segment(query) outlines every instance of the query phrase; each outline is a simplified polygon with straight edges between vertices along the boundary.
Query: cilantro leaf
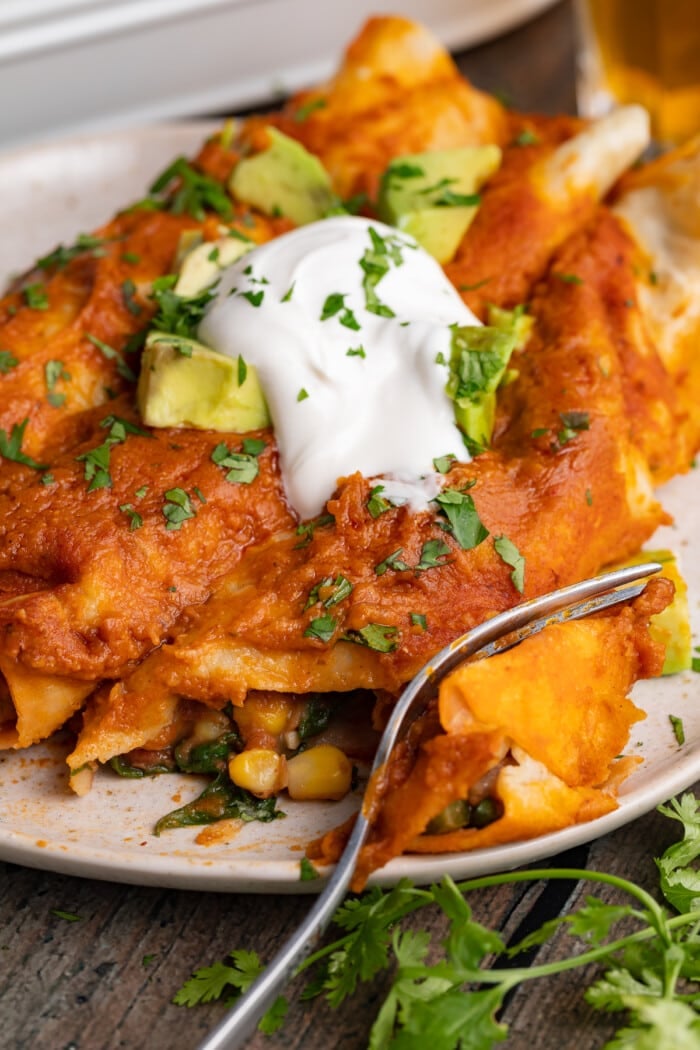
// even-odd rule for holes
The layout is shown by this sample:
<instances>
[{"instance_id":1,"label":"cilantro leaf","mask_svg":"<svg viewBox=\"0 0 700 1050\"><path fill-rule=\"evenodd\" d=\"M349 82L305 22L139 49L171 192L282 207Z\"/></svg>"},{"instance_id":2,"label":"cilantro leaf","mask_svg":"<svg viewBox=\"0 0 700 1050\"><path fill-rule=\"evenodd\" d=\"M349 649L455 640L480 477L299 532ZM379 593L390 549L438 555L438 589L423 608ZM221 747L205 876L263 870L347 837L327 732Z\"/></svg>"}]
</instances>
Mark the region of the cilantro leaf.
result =
<instances>
[{"instance_id":1,"label":"cilantro leaf","mask_svg":"<svg viewBox=\"0 0 700 1050\"><path fill-rule=\"evenodd\" d=\"M503 535L494 538L494 548L504 563L512 568L510 576L514 586L521 595L524 590L525 564L525 558L520 553L518 549L507 536Z\"/></svg>"},{"instance_id":2,"label":"cilantro leaf","mask_svg":"<svg viewBox=\"0 0 700 1050\"><path fill-rule=\"evenodd\" d=\"M29 467L36 470L47 470L47 464L41 464L21 451L25 429L29 421L26 417L20 424L13 424L9 435L4 429L0 429L0 457Z\"/></svg>"},{"instance_id":3,"label":"cilantro leaf","mask_svg":"<svg viewBox=\"0 0 700 1050\"><path fill-rule=\"evenodd\" d=\"M337 621L331 614L323 614L322 616L312 619L306 628L303 633L305 637L315 638L323 642L327 642L332 638L337 626Z\"/></svg>"},{"instance_id":4,"label":"cilantro leaf","mask_svg":"<svg viewBox=\"0 0 700 1050\"><path fill-rule=\"evenodd\" d=\"M468 493L452 489L445 489L434 500L437 504L449 523L449 530L455 538L463 550L470 550L477 546L488 537L489 532L483 524L480 519L472 497Z\"/></svg>"},{"instance_id":5,"label":"cilantro leaf","mask_svg":"<svg viewBox=\"0 0 700 1050\"><path fill-rule=\"evenodd\" d=\"M350 629L342 636L341 640L365 646L381 653L389 653L395 651L398 646L399 629L395 626L374 623L370 623L358 630Z\"/></svg>"},{"instance_id":6,"label":"cilantro leaf","mask_svg":"<svg viewBox=\"0 0 700 1050\"><path fill-rule=\"evenodd\" d=\"M157 304L158 310L152 321L152 327L159 331L189 339L196 338L197 330L208 305L216 295L216 283L209 286L196 295L189 297L183 297L174 292L173 288L177 281L177 275L172 274L158 278L152 283L151 297Z\"/></svg>"},{"instance_id":7,"label":"cilantro leaf","mask_svg":"<svg viewBox=\"0 0 700 1050\"><path fill-rule=\"evenodd\" d=\"M375 575L380 576L390 570L398 572L410 569L410 566L399 558L403 551L403 548L398 548L390 554L381 562L375 566Z\"/></svg>"},{"instance_id":8,"label":"cilantro leaf","mask_svg":"<svg viewBox=\"0 0 700 1050\"><path fill-rule=\"evenodd\" d=\"M443 541L438 539L434 539L425 542L422 547L419 561L416 567L416 572L425 571L432 568L438 568L447 563L444 559L452 554L452 549Z\"/></svg>"},{"instance_id":9,"label":"cilantro leaf","mask_svg":"<svg viewBox=\"0 0 700 1050\"><path fill-rule=\"evenodd\" d=\"M623 1006L632 1011L634 1026L621 1029L607 1045L606 1050L696 1050L700 1043L700 1019L692 1008L687 1003L659 998L655 999L629 995L622 997Z\"/></svg>"},{"instance_id":10,"label":"cilantro leaf","mask_svg":"<svg viewBox=\"0 0 700 1050\"><path fill-rule=\"evenodd\" d=\"M188 493L181 488L177 487L166 491L164 496L165 500L162 508L162 512L167 521L166 530L179 530L184 522L195 517L197 513Z\"/></svg>"},{"instance_id":11,"label":"cilantro leaf","mask_svg":"<svg viewBox=\"0 0 700 1050\"><path fill-rule=\"evenodd\" d=\"M7 350L0 350L0 374L8 374L10 370L18 365L19 361L11 351Z\"/></svg>"},{"instance_id":12,"label":"cilantro leaf","mask_svg":"<svg viewBox=\"0 0 700 1050\"><path fill-rule=\"evenodd\" d=\"M227 447L225 443L218 444L211 453L211 460L218 466L227 471L225 477L226 481L235 484L250 484L257 478L259 471L258 455L264 450L266 444L258 439L245 439L242 445L243 451L235 452Z\"/></svg>"},{"instance_id":13,"label":"cilantro leaf","mask_svg":"<svg viewBox=\"0 0 700 1050\"><path fill-rule=\"evenodd\" d=\"M391 509L392 504L381 495L385 488L382 484L373 487L370 491L367 503L367 508L372 518L376 519L382 514Z\"/></svg>"},{"instance_id":14,"label":"cilantro leaf","mask_svg":"<svg viewBox=\"0 0 700 1050\"><path fill-rule=\"evenodd\" d=\"M659 812L683 825L683 837L681 841L673 844L656 860L660 875L660 886L666 900L681 913L687 912L698 906L700 899L700 870L691 866L700 855L700 802L688 791L679 799L673 799L666 805L659 806Z\"/></svg>"},{"instance_id":15,"label":"cilantro leaf","mask_svg":"<svg viewBox=\"0 0 700 1050\"><path fill-rule=\"evenodd\" d=\"M26 305L31 309L44 311L49 309L49 302L44 283L38 282L27 285L22 292Z\"/></svg>"},{"instance_id":16,"label":"cilantro leaf","mask_svg":"<svg viewBox=\"0 0 700 1050\"><path fill-rule=\"evenodd\" d=\"M299 877L300 881L313 881L319 879L320 875L314 864L310 861L308 857L305 856L300 859L300 872Z\"/></svg>"}]
</instances>

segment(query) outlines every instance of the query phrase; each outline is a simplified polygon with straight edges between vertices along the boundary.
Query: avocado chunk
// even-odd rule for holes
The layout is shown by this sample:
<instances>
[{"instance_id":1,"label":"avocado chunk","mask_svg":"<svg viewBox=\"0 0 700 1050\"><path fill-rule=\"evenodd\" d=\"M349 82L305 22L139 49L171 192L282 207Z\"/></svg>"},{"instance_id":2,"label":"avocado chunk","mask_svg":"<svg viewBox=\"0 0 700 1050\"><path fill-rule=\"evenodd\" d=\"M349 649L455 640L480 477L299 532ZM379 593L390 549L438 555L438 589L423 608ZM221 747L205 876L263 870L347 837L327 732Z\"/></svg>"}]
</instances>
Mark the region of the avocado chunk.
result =
<instances>
[{"instance_id":1,"label":"avocado chunk","mask_svg":"<svg viewBox=\"0 0 700 1050\"><path fill-rule=\"evenodd\" d=\"M668 578L674 583L675 589L674 599L668 607L661 612L651 617L649 631L652 638L666 646L666 655L662 675L670 675L691 669L692 663L692 638L687 586L679 567L677 556L669 550L644 550L634 557L624 562L623 565L635 565L650 561L657 561L663 566L659 575Z\"/></svg>"},{"instance_id":2,"label":"avocado chunk","mask_svg":"<svg viewBox=\"0 0 700 1050\"><path fill-rule=\"evenodd\" d=\"M324 218L330 212L338 210L339 201L332 187L330 176L317 157L310 153L297 141L270 126L265 128L270 140L269 148L255 155L242 159L235 168L229 182L229 190L237 200L249 204L268 215L283 215L299 226Z\"/></svg>"},{"instance_id":3,"label":"avocado chunk","mask_svg":"<svg viewBox=\"0 0 700 1050\"><path fill-rule=\"evenodd\" d=\"M223 236L214 241L195 243L193 247L184 254L180 266L178 281L174 288L176 294L185 298L193 298L216 281L221 271L236 261L244 254L256 246L254 242L249 242L228 236Z\"/></svg>"},{"instance_id":4,"label":"avocado chunk","mask_svg":"<svg viewBox=\"0 0 700 1050\"><path fill-rule=\"evenodd\" d=\"M184 427L242 433L270 425L270 417L255 368L211 349L193 340L152 331L147 338L143 353L137 392L138 407L144 422L153 427Z\"/></svg>"},{"instance_id":5,"label":"avocado chunk","mask_svg":"<svg viewBox=\"0 0 700 1050\"><path fill-rule=\"evenodd\" d=\"M508 369L509 360L514 350L523 347L529 339L534 320L525 313L525 308L521 306L511 310L491 307L489 311L489 325L456 327L452 333L449 377L446 387L447 394L454 402L455 419L464 436L465 445L473 455L489 447L493 430L496 408L496 392L499 387L517 377L517 371Z\"/></svg>"},{"instance_id":6,"label":"avocado chunk","mask_svg":"<svg viewBox=\"0 0 700 1050\"><path fill-rule=\"evenodd\" d=\"M378 201L379 216L384 221L410 234L443 265L454 257L461 240L477 211L479 201L477 190L500 167L501 151L496 145L476 146L401 156L393 161L382 176Z\"/></svg>"}]
</instances>

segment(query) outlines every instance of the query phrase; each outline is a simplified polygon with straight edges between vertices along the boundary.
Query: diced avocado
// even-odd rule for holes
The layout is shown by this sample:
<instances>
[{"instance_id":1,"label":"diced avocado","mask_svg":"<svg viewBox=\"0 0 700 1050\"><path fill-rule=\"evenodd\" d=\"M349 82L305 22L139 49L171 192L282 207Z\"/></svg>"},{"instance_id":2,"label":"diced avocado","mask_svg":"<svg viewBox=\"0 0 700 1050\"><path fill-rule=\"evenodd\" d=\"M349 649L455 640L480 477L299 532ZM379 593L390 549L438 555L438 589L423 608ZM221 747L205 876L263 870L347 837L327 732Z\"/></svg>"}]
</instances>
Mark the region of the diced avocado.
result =
<instances>
[{"instance_id":1,"label":"diced avocado","mask_svg":"<svg viewBox=\"0 0 700 1050\"><path fill-rule=\"evenodd\" d=\"M650 623L650 634L654 640L663 643L666 647L666 655L662 675L669 675L690 669L692 662L692 639L687 585L681 574L676 554L668 550L644 550L623 565L635 565L650 561L658 561L663 567L659 575L670 579L675 585L675 594L672 603L660 613L652 617Z\"/></svg>"},{"instance_id":2,"label":"diced avocado","mask_svg":"<svg viewBox=\"0 0 700 1050\"><path fill-rule=\"evenodd\" d=\"M144 348L137 393L138 405L142 418L147 425L157 427L186 427L242 433L269 425L270 419L266 403L255 369L192 340L156 332L150 332Z\"/></svg>"},{"instance_id":3,"label":"diced avocado","mask_svg":"<svg viewBox=\"0 0 700 1050\"><path fill-rule=\"evenodd\" d=\"M493 429L496 405L496 391L504 376L511 355L518 343L518 338L514 330L504 330L490 326L465 326L453 329L451 357L449 363L450 375L447 385L447 392L454 402L456 422L465 436L465 442L472 451L479 451L488 447Z\"/></svg>"},{"instance_id":4,"label":"diced avocado","mask_svg":"<svg viewBox=\"0 0 700 1050\"><path fill-rule=\"evenodd\" d=\"M265 151L239 161L230 178L229 190L236 199L252 206L269 215L281 214L300 226L321 219L338 207L339 201L332 187L330 176L317 157L310 153L297 141L270 126L266 128L271 144Z\"/></svg>"},{"instance_id":5,"label":"diced avocado","mask_svg":"<svg viewBox=\"0 0 700 1050\"><path fill-rule=\"evenodd\" d=\"M378 204L380 218L410 234L443 265L453 258L463 236L474 217L479 203L477 193L482 184L499 168L502 151L495 145L475 147L466 147L401 156L393 161L382 176Z\"/></svg>"},{"instance_id":6,"label":"diced avocado","mask_svg":"<svg viewBox=\"0 0 700 1050\"><path fill-rule=\"evenodd\" d=\"M173 289L176 294L185 298L193 298L216 281L221 270L235 262L244 254L256 246L254 242L248 243L240 239L225 236L213 241L209 241L197 244L183 256L177 283Z\"/></svg>"},{"instance_id":7,"label":"diced avocado","mask_svg":"<svg viewBox=\"0 0 700 1050\"><path fill-rule=\"evenodd\" d=\"M199 229L189 229L182 231L179 237L174 263L174 269L179 270L185 257L196 247L203 242L203 232Z\"/></svg>"}]
</instances>

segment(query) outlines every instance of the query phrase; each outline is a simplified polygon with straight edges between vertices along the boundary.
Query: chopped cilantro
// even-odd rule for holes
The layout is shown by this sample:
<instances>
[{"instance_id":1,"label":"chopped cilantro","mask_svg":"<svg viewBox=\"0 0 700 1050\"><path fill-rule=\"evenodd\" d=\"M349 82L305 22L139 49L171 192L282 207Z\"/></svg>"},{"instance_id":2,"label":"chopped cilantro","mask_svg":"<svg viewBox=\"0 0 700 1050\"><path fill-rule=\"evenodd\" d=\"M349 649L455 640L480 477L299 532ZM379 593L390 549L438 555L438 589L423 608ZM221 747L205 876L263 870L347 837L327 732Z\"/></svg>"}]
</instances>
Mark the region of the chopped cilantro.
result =
<instances>
[{"instance_id":1,"label":"chopped cilantro","mask_svg":"<svg viewBox=\"0 0 700 1050\"><path fill-rule=\"evenodd\" d=\"M391 163L382 177L382 181L391 180L401 180L425 176L425 170L419 165L405 161L396 161Z\"/></svg>"},{"instance_id":2,"label":"chopped cilantro","mask_svg":"<svg viewBox=\"0 0 700 1050\"><path fill-rule=\"evenodd\" d=\"M305 856L300 859L300 873L299 878L301 882L317 880L320 876L318 871L308 857Z\"/></svg>"},{"instance_id":3,"label":"chopped cilantro","mask_svg":"<svg viewBox=\"0 0 700 1050\"><path fill-rule=\"evenodd\" d=\"M586 503L590 507L593 503L593 498L592 491L587 487L585 494Z\"/></svg>"},{"instance_id":4,"label":"chopped cilantro","mask_svg":"<svg viewBox=\"0 0 700 1050\"><path fill-rule=\"evenodd\" d=\"M375 566L375 575L382 576L389 570L398 572L410 569L410 566L405 563L400 557L403 551L403 547L399 547L385 558L385 559Z\"/></svg>"},{"instance_id":5,"label":"chopped cilantro","mask_svg":"<svg viewBox=\"0 0 700 1050\"><path fill-rule=\"evenodd\" d=\"M68 247L61 245L45 256L38 259L36 264L39 269L63 268L76 257L89 251L96 257L105 255L104 240L96 236L85 234L80 234L73 245Z\"/></svg>"},{"instance_id":6,"label":"chopped cilantro","mask_svg":"<svg viewBox=\"0 0 700 1050\"><path fill-rule=\"evenodd\" d=\"M685 733L682 719L669 713L669 721L673 730L678 745L681 746L685 743Z\"/></svg>"},{"instance_id":7,"label":"chopped cilantro","mask_svg":"<svg viewBox=\"0 0 700 1050\"><path fill-rule=\"evenodd\" d=\"M259 307L263 301L265 292L262 288L256 291L250 290L245 292L241 292L240 296L248 301L254 307Z\"/></svg>"},{"instance_id":8,"label":"chopped cilantro","mask_svg":"<svg viewBox=\"0 0 700 1050\"><path fill-rule=\"evenodd\" d=\"M246 484L252 483L259 474L258 456L265 447L265 443L257 439L247 439L243 443L243 451L235 452L227 447L225 443L218 444L212 452L211 459L218 466L226 470L226 481L231 483Z\"/></svg>"},{"instance_id":9,"label":"chopped cilantro","mask_svg":"<svg viewBox=\"0 0 700 1050\"><path fill-rule=\"evenodd\" d=\"M66 397L65 393L60 393L55 390L56 384L60 381L66 382L70 381L71 377L70 373L65 369L62 361L58 360L50 360L45 363L44 369L45 379L47 390L47 399L53 407L60 407L65 403Z\"/></svg>"},{"instance_id":10,"label":"chopped cilantro","mask_svg":"<svg viewBox=\"0 0 700 1050\"><path fill-rule=\"evenodd\" d=\"M337 315L341 324L353 330L359 330L360 326L351 310L345 306L344 301L347 295L340 293L332 293L326 297L323 305L320 320L325 321Z\"/></svg>"},{"instance_id":11,"label":"chopped cilantro","mask_svg":"<svg viewBox=\"0 0 700 1050\"><path fill-rule=\"evenodd\" d=\"M148 490L148 485L143 485L135 491L134 496L139 500L143 498L146 494Z\"/></svg>"},{"instance_id":12,"label":"chopped cilantro","mask_svg":"<svg viewBox=\"0 0 700 1050\"><path fill-rule=\"evenodd\" d=\"M296 402L301 402L305 400L309 397L308 391L302 387L299 391L296 398Z\"/></svg>"},{"instance_id":13,"label":"chopped cilantro","mask_svg":"<svg viewBox=\"0 0 700 1050\"><path fill-rule=\"evenodd\" d=\"M434 539L425 542L422 547L419 562L416 567L416 572L419 572L434 568L438 568L447 563L443 560L448 557L452 552L450 547L443 541L438 539Z\"/></svg>"},{"instance_id":14,"label":"chopped cilantro","mask_svg":"<svg viewBox=\"0 0 700 1050\"><path fill-rule=\"evenodd\" d=\"M0 350L0 374L6 374L20 362L18 360L10 350Z\"/></svg>"},{"instance_id":15,"label":"chopped cilantro","mask_svg":"<svg viewBox=\"0 0 700 1050\"><path fill-rule=\"evenodd\" d=\"M240 353L237 360L237 379L239 387L243 385L247 376L247 364Z\"/></svg>"},{"instance_id":16,"label":"chopped cilantro","mask_svg":"<svg viewBox=\"0 0 700 1050\"><path fill-rule=\"evenodd\" d=\"M37 310L47 310L49 307L49 302L44 283L38 282L27 285L23 290L23 295L26 303L29 308Z\"/></svg>"},{"instance_id":17,"label":"chopped cilantro","mask_svg":"<svg viewBox=\"0 0 700 1050\"><path fill-rule=\"evenodd\" d=\"M55 479L54 475L49 472L45 472L41 477L39 482L43 485L50 485L55 483Z\"/></svg>"},{"instance_id":18,"label":"chopped cilantro","mask_svg":"<svg viewBox=\"0 0 700 1050\"><path fill-rule=\"evenodd\" d=\"M146 437L153 437L150 433L138 426L116 416L110 414L100 422L100 427L108 430L108 436L102 444L91 450L76 457L76 461L84 463L84 477L89 483L88 492L111 487L112 479L109 470L111 450L113 446L124 442L129 434Z\"/></svg>"},{"instance_id":19,"label":"chopped cilantro","mask_svg":"<svg viewBox=\"0 0 700 1050\"><path fill-rule=\"evenodd\" d=\"M449 530L455 538L463 550L470 550L477 546L487 538L489 532L481 521L472 498L468 493L452 489L445 489L434 500L438 505L442 514L446 517L449 524Z\"/></svg>"},{"instance_id":20,"label":"chopped cilantro","mask_svg":"<svg viewBox=\"0 0 700 1050\"><path fill-rule=\"evenodd\" d=\"M398 267L403 264L402 249L408 245L397 236L382 237L375 228L370 226L369 231L371 246L364 253L360 261L360 266L363 272L363 288L365 296L365 307L367 311L383 317L391 318L395 316L394 311L379 299L376 292L376 287L391 268L392 264Z\"/></svg>"},{"instance_id":21,"label":"chopped cilantro","mask_svg":"<svg viewBox=\"0 0 700 1050\"><path fill-rule=\"evenodd\" d=\"M494 548L504 563L512 568L511 577L514 586L518 592L522 594L524 590L525 558L520 553L517 548L508 537L502 535L494 538Z\"/></svg>"},{"instance_id":22,"label":"chopped cilantro","mask_svg":"<svg viewBox=\"0 0 700 1050\"><path fill-rule=\"evenodd\" d=\"M459 291L466 292L473 291L479 289L488 283L493 279L490 277L488 277L471 284L459 284Z\"/></svg>"},{"instance_id":23,"label":"chopped cilantro","mask_svg":"<svg viewBox=\"0 0 700 1050\"><path fill-rule=\"evenodd\" d=\"M177 275L166 275L153 281L151 296L158 305L158 311L152 321L152 328L188 339L196 338L198 328L208 304L216 297L215 285L210 286L193 297L184 297L175 293L173 288L177 280Z\"/></svg>"},{"instance_id":24,"label":"chopped cilantro","mask_svg":"<svg viewBox=\"0 0 700 1050\"><path fill-rule=\"evenodd\" d=\"M223 185L215 179L198 171L183 157L179 157L166 168L151 185L149 201L157 207L167 207L173 214L187 214L201 223L206 218L206 209L213 211L224 219L229 219L233 213L231 201ZM169 196L174 185L174 192Z\"/></svg>"},{"instance_id":25,"label":"chopped cilantro","mask_svg":"<svg viewBox=\"0 0 700 1050\"><path fill-rule=\"evenodd\" d=\"M50 913L54 916L68 922L75 922L82 921L82 917L74 913L72 913L59 909L51 909Z\"/></svg>"},{"instance_id":26,"label":"chopped cilantro","mask_svg":"<svg viewBox=\"0 0 700 1050\"><path fill-rule=\"evenodd\" d=\"M89 333L85 333L85 338L100 351L107 360L115 360L118 374L128 381L132 382L136 382L136 375L118 351L101 340Z\"/></svg>"},{"instance_id":27,"label":"chopped cilantro","mask_svg":"<svg viewBox=\"0 0 700 1050\"><path fill-rule=\"evenodd\" d=\"M293 549L300 549L306 546L310 543L317 528L332 524L336 521L332 514L325 514L307 522L299 524L296 529L296 534L304 537Z\"/></svg>"},{"instance_id":28,"label":"chopped cilantro","mask_svg":"<svg viewBox=\"0 0 700 1050\"><path fill-rule=\"evenodd\" d=\"M582 278L573 273L566 273L558 272L554 274L558 279L565 283L575 285L581 285L584 283Z\"/></svg>"},{"instance_id":29,"label":"chopped cilantro","mask_svg":"<svg viewBox=\"0 0 700 1050\"><path fill-rule=\"evenodd\" d=\"M130 251L124 251L121 256L122 261L134 265L138 265L141 261L140 257L137 253Z\"/></svg>"},{"instance_id":30,"label":"chopped cilantro","mask_svg":"<svg viewBox=\"0 0 700 1050\"><path fill-rule=\"evenodd\" d=\"M133 505L129 503L119 505L120 512L124 513L128 519L130 531L134 531L142 527L143 523L143 517L135 511Z\"/></svg>"},{"instance_id":31,"label":"chopped cilantro","mask_svg":"<svg viewBox=\"0 0 700 1050\"><path fill-rule=\"evenodd\" d=\"M478 193L468 194L464 194L456 192L446 187L432 202L432 206L439 207L475 207L479 205L481 201L481 197Z\"/></svg>"},{"instance_id":32,"label":"chopped cilantro","mask_svg":"<svg viewBox=\"0 0 700 1050\"><path fill-rule=\"evenodd\" d=\"M412 612L410 615L410 620L412 625L420 627L424 631L426 631L428 627L427 620L426 616L424 614Z\"/></svg>"},{"instance_id":33,"label":"chopped cilantro","mask_svg":"<svg viewBox=\"0 0 700 1050\"><path fill-rule=\"evenodd\" d=\"M135 297L137 289L135 284L130 278L123 281L121 286L123 301L126 308L132 316L139 316L143 311L143 307L135 301Z\"/></svg>"},{"instance_id":34,"label":"chopped cilantro","mask_svg":"<svg viewBox=\"0 0 700 1050\"><path fill-rule=\"evenodd\" d=\"M184 522L196 516L196 511L187 492L181 488L177 487L164 492L165 502L162 508L162 512L167 521L166 530L179 530Z\"/></svg>"},{"instance_id":35,"label":"chopped cilantro","mask_svg":"<svg viewBox=\"0 0 700 1050\"><path fill-rule=\"evenodd\" d=\"M399 631L397 626L371 623L358 630L349 630L342 636L341 640L365 646L381 653L389 653L397 650Z\"/></svg>"},{"instance_id":36,"label":"chopped cilantro","mask_svg":"<svg viewBox=\"0 0 700 1050\"><path fill-rule=\"evenodd\" d=\"M320 602L324 607L328 608L339 603L352 593L353 585L344 575L338 574L335 579L330 576L324 578L316 584L311 590L304 608L305 610Z\"/></svg>"},{"instance_id":37,"label":"chopped cilantro","mask_svg":"<svg viewBox=\"0 0 700 1050\"><path fill-rule=\"evenodd\" d=\"M308 637L315 638L323 642L327 642L332 638L337 626L337 620L331 615L327 613L319 617L312 619L304 631L304 637Z\"/></svg>"},{"instance_id":38,"label":"chopped cilantro","mask_svg":"<svg viewBox=\"0 0 700 1050\"><path fill-rule=\"evenodd\" d=\"M346 351L346 356L353 357L366 358L366 353L364 347L361 345L356 348L351 348Z\"/></svg>"},{"instance_id":39,"label":"chopped cilantro","mask_svg":"<svg viewBox=\"0 0 700 1050\"><path fill-rule=\"evenodd\" d=\"M392 508L392 504L381 495L385 488L383 485L380 484L371 488L367 502L367 508L372 518L376 519L382 514L388 511Z\"/></svg>"},{"instance_id":40,"label":"chopped cilantro","mask_svg":"<svg viewBox=\"0 0 700 1050\"><path fill-rule=\"evenodd\" d=\"M590 422L589 413L582 411L571 411L558 414L563 427L558 433L557 438L559 446L562 447L574 438L579 432L588 430L590 426Z\"/></svg>"},{"instance_id":41,"label":"chopped cilantro","mask_svg":"<svg viewBox=\"0 0 700 1050\"><path fill-rule=\"evenodd\" d=\"M539 145L540 141L539 137L531 129L525 129L519 133L513 141L513 144L519 146Z\"/></svg>"},{"instance_id":42,"label":"chopped cilantro","mask_svg":"<svg viewBox=\"0 0 700 1050\"><path fill-rule=\"evenodd\" d=\"M293 281L289 288L280 301L283 303L291 301L293 296L295 285Z\"/></svg>"},{"instance_id":43,"label":"chopped cilantro","mask_svg":"<svg viewBox=\"0 0 700 1050\"><path fill-rule=\"evenodd\" d=\"M0 457L29 467L36 470L47 470L46 465L41 464L25 454L21 450L25 430L29 420L25 418L21 423L13 425L9 435L4 429L0 429Z\"/></svg>"},{"instance_id":44,"label":"chopped cilantro","mask_svg":"<svg viewBox=\"0 0 700 1050\"><path fill-rule=\"evenodd\" d=\"M452 454L448 454L444 456L435 458L433 462L436 471L441 474L445 474L449 472L451 468L456 461L456 457Z\"/></svg>"},{"instance_id":45,"label":"chopped cilantro","mask_svg":"<svg viewBox=\"0 0 700 1050\"><path fill-rule=\"evenodd\" d=\"M296 123L302 123L306 121L310 115L317 111L326 107L328 103L326 99L322 97L309 100L298 107L295 112L293 118Z\"/></svg>"}]
</instances>

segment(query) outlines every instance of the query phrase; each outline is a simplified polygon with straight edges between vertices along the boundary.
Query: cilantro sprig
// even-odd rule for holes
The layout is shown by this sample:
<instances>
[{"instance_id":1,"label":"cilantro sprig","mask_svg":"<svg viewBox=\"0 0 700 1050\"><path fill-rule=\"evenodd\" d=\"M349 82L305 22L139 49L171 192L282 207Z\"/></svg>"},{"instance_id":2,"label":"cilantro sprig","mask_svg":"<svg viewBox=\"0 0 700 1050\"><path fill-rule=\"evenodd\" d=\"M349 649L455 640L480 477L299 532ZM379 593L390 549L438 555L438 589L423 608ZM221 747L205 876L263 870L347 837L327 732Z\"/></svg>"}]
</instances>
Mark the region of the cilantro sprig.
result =
<instances>
[{"instance_id":1,"label":"cilantro sprig","mask_svg":"<svg viewBox=\"0 0 700 1050\"><path fill-rule=\"evenodd\" d=\"M545 868L491 875L456 884L449 875L428 889L415 887L405 878L388 891L375 886L359 897L348 897L332 919L340 935L307 958L296 971L304 980L302 999L323 995L334 1009L355 994L358 984L370 981L384 971L393 970L391 982L370 1034L370 1050L432 1046L444 1050L486 1050L507 1037L507 1025L497 1017L509 994L521 984L599 964L604 968L585 992L585 1000L595 1009L625 1016L609 1048L688 1048L700 1045L700 972L698 968L698 930L700 926L700 802L690 793L658 810L683 825L683 839L668 848L657 861L662 895L678 914L672 916L649 892L627 879L608 873L571 868ZM499 934L476 921L467 897L482 889L523 882L572 879L601 884L624 896L621 902L609 904L591 894L579 909L548 922L513 947L507 947ZM262 969L254 952L231 952L231 961L200 969L175 996L174 1003L190 1006L246 990ZM428 906L441 909L447 923L447 934L441 941L442 956L430 964L438 949L427 930L401 929L402 920ZM517 957L544 944L564 930L573 941L570 955L535 965L517 965ZM259 1025L267 1031L286 1014L287 1000L281 997ZM614 935L619 922L625 923L622 935Z\"/></svg>"},{"instance_id":2,"label":"cilantro sprig","mask_svg":"<svg viewBox=\"0 0 700 1050\"><path fill-rule=\"evenodd\" d=\"M197 221L204 221L207 210L214 212L224 219L229 219L233 212L231 201L223 185L214 179L196 170L182 155L172 163L155 179L150 188L150 196L140 204L146 207L165 209L175 214L188 214Z\"/></svg>"}]
</instances>

